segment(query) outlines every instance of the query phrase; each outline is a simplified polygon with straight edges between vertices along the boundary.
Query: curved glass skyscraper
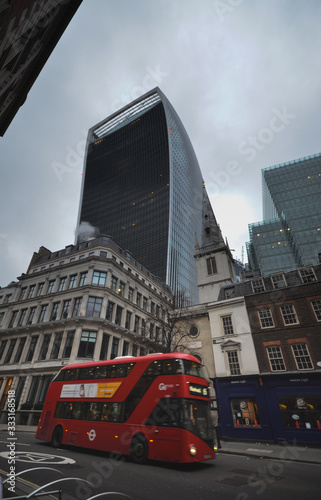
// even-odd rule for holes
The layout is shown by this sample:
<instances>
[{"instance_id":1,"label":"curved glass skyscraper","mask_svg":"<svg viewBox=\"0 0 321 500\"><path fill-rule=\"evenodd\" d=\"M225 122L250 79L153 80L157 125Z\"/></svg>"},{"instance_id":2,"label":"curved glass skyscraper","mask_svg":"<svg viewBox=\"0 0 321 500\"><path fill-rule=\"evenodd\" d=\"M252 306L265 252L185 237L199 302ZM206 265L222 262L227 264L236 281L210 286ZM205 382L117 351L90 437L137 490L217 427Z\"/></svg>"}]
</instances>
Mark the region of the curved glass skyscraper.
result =
<instances>
[{"instance_id":1,"label":"curved glass skyscraper","mask_svg":"<svg viewBox=\"0 0 321 500\"><path fill-rule=\"evenodd\" d=\"M202 176L195 153L188 136L177 114L160 89L156 88L146 94L91 128L88 134L83 180L77 229L77 239L81 241L81 222L87 222L96 227L101 234L109 235L122 247L127 249L142 265L169 285L177 297L178 305L198 303L197 276L194 256L195 250L195 236L201 242L202 228L202 195L203 187Z\"/></svg>"}]
</instances>

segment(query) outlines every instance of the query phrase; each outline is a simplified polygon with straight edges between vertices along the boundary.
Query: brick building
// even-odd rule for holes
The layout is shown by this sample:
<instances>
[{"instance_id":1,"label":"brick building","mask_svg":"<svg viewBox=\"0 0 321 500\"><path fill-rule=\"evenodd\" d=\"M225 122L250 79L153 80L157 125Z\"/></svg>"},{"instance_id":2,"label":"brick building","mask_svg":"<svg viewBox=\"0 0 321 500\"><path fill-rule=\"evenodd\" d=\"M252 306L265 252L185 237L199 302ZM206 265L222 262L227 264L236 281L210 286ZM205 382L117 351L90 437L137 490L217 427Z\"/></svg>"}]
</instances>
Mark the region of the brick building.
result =
<instances>
[{"instance_id":1,"label":"brick building","mask_svg":"<svg viewBox=\"0 0 321 500\"><path fill-rule=\"evenodd\" d=\"M297 443L321 443L321 265L309 266L285 273L279 273L264 277L258 277L236 284L222 287L219 299L244 296L259 370L258 375L249 375L243 370L235 377L227 376L213 380L220 403L221 429L223 436L247 439L282 441L291 441L295 439Z\"/></svg>"}]
</instances>

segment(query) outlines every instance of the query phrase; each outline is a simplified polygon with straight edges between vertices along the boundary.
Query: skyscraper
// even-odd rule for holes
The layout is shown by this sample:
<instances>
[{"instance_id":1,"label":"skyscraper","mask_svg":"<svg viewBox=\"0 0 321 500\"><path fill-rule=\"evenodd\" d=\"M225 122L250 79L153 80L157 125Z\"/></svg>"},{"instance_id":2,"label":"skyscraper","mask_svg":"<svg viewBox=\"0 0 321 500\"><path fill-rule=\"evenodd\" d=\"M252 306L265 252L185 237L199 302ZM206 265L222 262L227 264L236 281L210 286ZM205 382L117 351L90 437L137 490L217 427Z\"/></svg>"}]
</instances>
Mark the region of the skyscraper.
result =
<instances>
[{"instance_id":1,"label":"skyscraper","mask_svg":"<svg viewBox=\"0 0 321 500\"><path fill-rule=\"evenodd\" d=\"M185 129L173 107L159 88L155 88L90 129L88 134L81 196L77 227L77 240L82 241L82 223L86 222L97 228L101 234L110 235L121 247L126 249L144 266L170 286L178 299L178 306L198 303L197 276L195 258L195 236L201 243L202 233L202 225L203 185L202 176L194 150Z\"/></svg>"},{"instance_id":2,"label":"skyscraper","mask_svg":"<svg viewBox=\"0 0 321 500\"><path fill-rule=\"evenodd\" d=\"M248 246L248 254L250 267L264 275L280 271L289 271L301 266L315 265L319 263L318 255L321 251L321 153L270 167L262 170L263 214L264 222L249 224L250 236L250 242Z\"/></svg>"}]
</instances>

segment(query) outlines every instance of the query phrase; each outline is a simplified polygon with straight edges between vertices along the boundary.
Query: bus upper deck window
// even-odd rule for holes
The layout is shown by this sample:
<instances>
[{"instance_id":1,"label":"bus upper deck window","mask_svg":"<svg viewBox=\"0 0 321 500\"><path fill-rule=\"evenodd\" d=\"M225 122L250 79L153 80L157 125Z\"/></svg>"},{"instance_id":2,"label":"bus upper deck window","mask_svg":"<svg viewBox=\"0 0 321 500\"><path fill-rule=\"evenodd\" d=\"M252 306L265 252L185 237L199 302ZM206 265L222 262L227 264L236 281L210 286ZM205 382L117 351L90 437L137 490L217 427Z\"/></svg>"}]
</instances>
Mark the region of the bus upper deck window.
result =
<instances>
[{"instance_id":1,"label":"bus upper deck window","mask_svg":"<svg viewBox=\"0 0 321 500\"><path fill-rule=\"evenodd\" d=\"M183 367L182 360L180 359L172 359L168 360L164 360L163 367L163 373L166 374L182 374L183 372Z\"/></svg>"}]
</instances>

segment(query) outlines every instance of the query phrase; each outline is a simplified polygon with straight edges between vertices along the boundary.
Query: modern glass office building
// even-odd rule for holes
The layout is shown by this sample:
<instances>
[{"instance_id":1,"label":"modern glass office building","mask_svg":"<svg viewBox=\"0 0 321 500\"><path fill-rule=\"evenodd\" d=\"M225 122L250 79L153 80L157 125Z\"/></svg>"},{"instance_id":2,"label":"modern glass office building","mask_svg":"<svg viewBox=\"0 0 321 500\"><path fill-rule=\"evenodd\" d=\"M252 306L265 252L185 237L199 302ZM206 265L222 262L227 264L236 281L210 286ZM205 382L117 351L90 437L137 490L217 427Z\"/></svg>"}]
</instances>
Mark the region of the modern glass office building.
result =
<instances>
[{"instance_id":1,"label":"modern glass office building","mask_svg":"<svg viewBox=\"0 0 321 500\"><path fill-rule=\"evenodd\" d=\"M197 276L194 256L195 250L195 235L201 242L202 228L202 197L203 185L201 173L196 156L189 138L177 114L168 100L159 89L155 88L90 129L88 135L77 229L77 240L82 241L82 222L87 222L98 229L101 234L110 235L121 247L127 249L143 266L170 286L177 297L179 306L198 303Z\"/></svg>"},{"instance_id":2,"label":"modern glass office building","mask_svg":"<svg viewBox=\"0 0 321 500\"><path fill-rule=\"evenodd\" d=\"M289 271L301 266L314 265L319 263L318 255L321 251L321 153L270 167L262 170L263 218L263 222L254 223L249 225L250 241L247 246L250 267L264 275L282 271Z\"/></svg>"}]
</instances>

